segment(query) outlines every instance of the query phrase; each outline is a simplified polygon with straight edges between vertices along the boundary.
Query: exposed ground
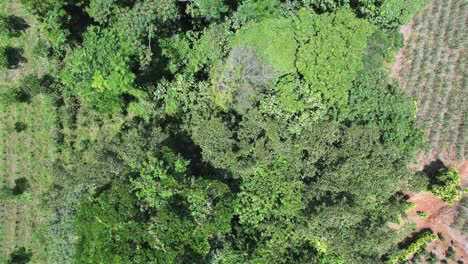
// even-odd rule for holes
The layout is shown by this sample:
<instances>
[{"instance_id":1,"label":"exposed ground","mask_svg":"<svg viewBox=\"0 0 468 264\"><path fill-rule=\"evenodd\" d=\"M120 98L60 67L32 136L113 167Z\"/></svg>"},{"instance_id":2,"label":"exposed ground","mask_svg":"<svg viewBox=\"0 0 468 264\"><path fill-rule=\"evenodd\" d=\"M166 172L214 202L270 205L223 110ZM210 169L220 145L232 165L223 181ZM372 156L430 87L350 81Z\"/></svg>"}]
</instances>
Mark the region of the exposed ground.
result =
<instances>
[{"instance_id":1,"label":"exposed ground","mask_svg":"<svg viewBox=\"0 0 468 264\"><path fill-rule=\"evenodd\" d=\"M466 0L433 0L430 5L414 18L409 25L402 27L401 31L405 37L405 44L398 54L392 69L392 78L400 84L414 99L417 104L419 125L425 132L425 138L427 145L425 151L420 153L416 168L420 170L427 164L437 159L441 159L446 164L454 165L465 160L468 149L467 143L468 129L467 116L468 108L467 55L466 46L468 39L468 4Z\"/></svg>"},{"instance_id":2,"label":"exposed ground","mask_svg":"<svg viewBox=\"0 0 468 264\"><path fill-rule=\"evenodd\" d=\"M418 108L418 124L424 131L427 145L425 150L420 152L416 163L411 166L415 170L420 171L431 170L433 165L440 161L447 167L456 167L462 175L462 186L468 187L468 171L467 148L468 124L467 120L468 104L467 66L468 20L468 2L464 0L433 0L422 12L413 18L409 25L403 26L400 30L404 36L405 42L404 46L399 52L393 65L391 76L405 90L414 98ZM445 258L445 253L449 246L454 247L456 254L456 259L468 264L468 236L455 228L453 224L459 208L459 202L451 206L429 193L410 194L410 201L417 207L408 213L409 221L416 223L418 230L429 228L436 233L441 233L445 240L438 240L429 244L427 250L436 254L440 260L446 259L449 264L454 262ZM424 211L427 215L427 219L418 215L416 211Z\"/></svg>"}]
</instances>

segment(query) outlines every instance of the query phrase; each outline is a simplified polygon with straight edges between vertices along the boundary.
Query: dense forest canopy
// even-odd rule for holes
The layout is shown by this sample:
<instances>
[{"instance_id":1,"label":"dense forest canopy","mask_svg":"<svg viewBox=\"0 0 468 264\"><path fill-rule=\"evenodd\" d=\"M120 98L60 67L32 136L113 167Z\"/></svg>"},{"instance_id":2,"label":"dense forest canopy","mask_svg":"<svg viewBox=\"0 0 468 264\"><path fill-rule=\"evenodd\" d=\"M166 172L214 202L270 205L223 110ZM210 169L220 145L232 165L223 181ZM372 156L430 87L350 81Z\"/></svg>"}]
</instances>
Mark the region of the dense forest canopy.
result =
<instances>
[{"instance_id":1,"label":"dense forest canopy","mask_svg":"<svg viewBox=\"0 0 468 264\"><path fill-rule=\"evenodd\" d=\"M44 205L52 214L42 234L46 247L45 259L50 263L376 263L388 261L398 248L399 234L387 225L398 220L408 206L401 192L422 185L406 168L422 144L422 132L417 129L414 102L388 79L388 65L404 40L397 29L426 4L428 0L186 0L20 0L21 4L36 18L47 41L40 51L55 65L42 76L27 76L2 91L3 103L28 102L38 94L50 97L56 110L56 144L58 156L53 163L54 180L44 196Z\"/></svg>"}]
</instances>

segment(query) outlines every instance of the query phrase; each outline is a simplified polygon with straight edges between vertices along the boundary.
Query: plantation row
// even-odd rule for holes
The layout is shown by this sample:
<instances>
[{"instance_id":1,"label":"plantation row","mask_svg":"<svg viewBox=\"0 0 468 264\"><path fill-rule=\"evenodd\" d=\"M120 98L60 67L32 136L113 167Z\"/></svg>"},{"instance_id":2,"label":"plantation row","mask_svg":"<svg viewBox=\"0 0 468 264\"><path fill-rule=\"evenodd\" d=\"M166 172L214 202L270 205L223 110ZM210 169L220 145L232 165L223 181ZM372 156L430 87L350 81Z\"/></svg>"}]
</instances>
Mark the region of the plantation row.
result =
<instances>
[{"instance_id":1,"label":"plantation row","mask_svg":"<svg viewBox=\"0 0 468 264\"><path fill-rule=\"evenodd\" d=\"M428 148L424 158L430 160L437 158L444 158L450 160L462 160L467 156L466 143L466 136L467 130L465 113L467 109L466 99L468 95L466 84L466 52L464 48L466 41L466 26L468 10L466 0L450 0L448 1L434 1L417 16L413 20L411 24L412 31L405 44L403 67L399 71L399 79L401 86L413 96L417 104L418 110L418 123L425 131L425 137Z\"/></svg>"}]
</instances>

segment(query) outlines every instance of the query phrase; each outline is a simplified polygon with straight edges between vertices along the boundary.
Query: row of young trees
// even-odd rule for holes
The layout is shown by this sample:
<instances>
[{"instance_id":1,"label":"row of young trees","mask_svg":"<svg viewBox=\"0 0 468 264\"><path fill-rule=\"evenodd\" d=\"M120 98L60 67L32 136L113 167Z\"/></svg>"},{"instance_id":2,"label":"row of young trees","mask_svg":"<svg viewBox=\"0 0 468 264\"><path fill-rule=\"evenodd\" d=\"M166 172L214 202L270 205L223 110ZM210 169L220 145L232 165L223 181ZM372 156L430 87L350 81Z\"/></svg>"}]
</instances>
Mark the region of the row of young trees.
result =
<instances>
[{"instance_id":1,"label":"row of young trees","mask_svg":"<svg viewBox=\"0 0 468 264\"><path fill-rule=\"evenodd\" d=\"M415 110L412 100L388 80L385 64L402 45L402 38L397 28L428 1L373 0L339 1L324 0L284 1L251 0L241 1L204 0L191 1L159 0L76 0L58 1L21 0L23 4L41 21L50 41L50 58L61 61L60 67L49 73L46 92L55 99L59 115L57 142L61 154L55 165L55 182L44 202L54 212L46 232L49 263L375 263L388 260L387 254L395 245L396 233L387 226L404 212L405 202L399 193L411 175L405 168L422 142L422 134L415 126Z\"/></svg>"}]
</instances>

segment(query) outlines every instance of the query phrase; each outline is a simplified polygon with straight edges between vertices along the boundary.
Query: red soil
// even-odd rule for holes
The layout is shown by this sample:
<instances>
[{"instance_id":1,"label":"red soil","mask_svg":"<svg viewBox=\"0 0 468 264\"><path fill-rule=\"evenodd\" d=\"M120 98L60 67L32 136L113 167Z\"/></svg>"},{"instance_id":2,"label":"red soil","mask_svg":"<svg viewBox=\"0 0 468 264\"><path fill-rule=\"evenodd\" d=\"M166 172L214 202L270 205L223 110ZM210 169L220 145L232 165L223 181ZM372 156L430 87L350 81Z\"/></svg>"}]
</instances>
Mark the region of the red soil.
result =
<instances>
[{"instance_id":1,"label":"red soil","mask_svg":"<svg viewBox=\"0 0 468 264\"><path fill-rule=\"evenodd\" d=\"M415 222L418 229L430 228L435 233L441 233L445 240L446 241L436 241L429 244L427 250L436 253L440 259L444 259L445 252L450 245L455 249L457 259L468 260L468 236L462 234L462 232L452 227L451 226L457 213L457 207L459 202L454 203L454 205L449 205L447 204L437 197L430 193L419 193L417 194L411 194L409 201L415 204L416 206L413 210L407 213L409 219ZM457 165L453 164L459 171L462 176L462 186L468 186L468 160L465 161ZM422 217L417 215L417 211L423 211L429 216L425 219Z\"/></svg>"}]
</instances>

